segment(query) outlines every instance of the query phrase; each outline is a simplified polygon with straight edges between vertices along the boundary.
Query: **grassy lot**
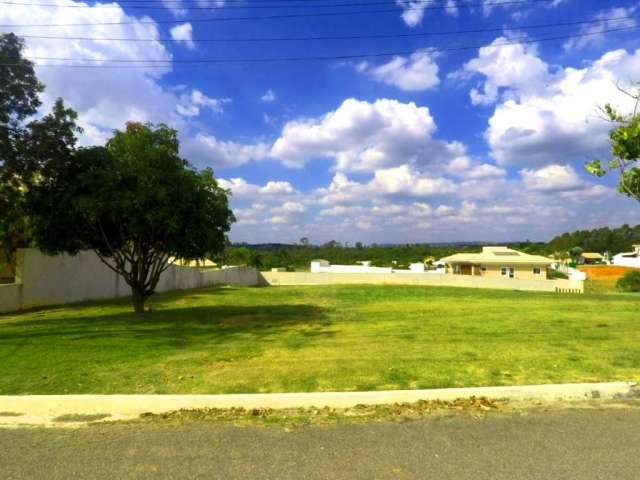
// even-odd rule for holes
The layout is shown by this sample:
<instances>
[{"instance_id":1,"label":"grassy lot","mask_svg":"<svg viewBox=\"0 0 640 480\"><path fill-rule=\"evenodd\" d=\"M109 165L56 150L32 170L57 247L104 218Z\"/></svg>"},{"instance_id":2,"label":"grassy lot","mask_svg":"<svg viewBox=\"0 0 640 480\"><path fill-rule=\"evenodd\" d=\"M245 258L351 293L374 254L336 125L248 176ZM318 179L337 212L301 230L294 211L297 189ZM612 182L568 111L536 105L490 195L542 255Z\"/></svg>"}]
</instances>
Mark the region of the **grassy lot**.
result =
<instances>
[{"instance_id":1,"label":"grassy lot","mask_svg":"<svg viewBox=\"0 0 640 480\"><path fill-rule=\"evenodd\" d=\"M589 277L585 283L585 292L588 294L622 293L616 288L617 278L599 278L589 279Z\"/></svg>"},{"instance_id":2,"label":"grassy lot","mask_svg":"<svg viewBox=\"0 0 640 480\"><path fill-rule=\"evenodd\" d=\"M640 379L640 294L610 294L566 295L485 290L402 286L340 286L217 288L157 295L152 302L155 312L136 318L125 301L101 302L0 317L0 394L93 393L214 393L415 388Z\"/></svg>"}]
</instances>

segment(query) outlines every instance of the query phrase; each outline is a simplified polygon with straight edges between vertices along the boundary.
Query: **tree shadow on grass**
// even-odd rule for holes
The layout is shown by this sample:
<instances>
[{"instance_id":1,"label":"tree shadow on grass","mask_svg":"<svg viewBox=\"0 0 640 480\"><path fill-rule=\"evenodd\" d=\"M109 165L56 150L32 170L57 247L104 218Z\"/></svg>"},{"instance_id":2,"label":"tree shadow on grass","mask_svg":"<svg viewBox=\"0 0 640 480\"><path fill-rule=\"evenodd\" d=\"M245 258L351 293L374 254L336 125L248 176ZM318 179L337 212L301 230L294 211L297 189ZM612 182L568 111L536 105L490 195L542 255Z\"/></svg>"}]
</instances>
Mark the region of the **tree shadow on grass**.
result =
<instances>
[{"instance_id":1,"label":"tree shadow on grass","mask_svg":"<svg viewBox=\"0 0 640 480\"><path fill-rule=\"evenodd\" d=\"M226 295L242 289L261 288L259 287L237 287L222 285L208 287L168 291L154 294L147 302L147 306L151 305L155 307L170 308L177 303L189 303L201 299L205 300L213 294L217 296ZM89 307L127 306L132 308L132 301L131 296L122 296L117 298L111 298L87 300L64 304L33 307L17 311L3 312L0 313L0 320L23 315L40 316L45 316L62 310L68 313L75 310L82 311Z\"/></svg>"},{"instance_id":2,"label":"tree shadow on grass","mask_svg":"<svg viewBox=\"0 0 640 480\"><path fill-rule=\"evenodd\" d=\"M334 335L326 309L313 305L270 304L246 306L216 305L165 309L142 315L136 315L128 312L92 315L77 307L77 315L51 318L31 318L8 323L0 331L0 359L11 347L25 344L56 347L63 344L71 348L102 348L131 349L132 356L136 356L135 351L148 352L157 349L165 354L193 351L203 348L213 351L224 345L224 350L234 357L256 356L269 346L298 349Z\"/></svg>"}]
</instances>

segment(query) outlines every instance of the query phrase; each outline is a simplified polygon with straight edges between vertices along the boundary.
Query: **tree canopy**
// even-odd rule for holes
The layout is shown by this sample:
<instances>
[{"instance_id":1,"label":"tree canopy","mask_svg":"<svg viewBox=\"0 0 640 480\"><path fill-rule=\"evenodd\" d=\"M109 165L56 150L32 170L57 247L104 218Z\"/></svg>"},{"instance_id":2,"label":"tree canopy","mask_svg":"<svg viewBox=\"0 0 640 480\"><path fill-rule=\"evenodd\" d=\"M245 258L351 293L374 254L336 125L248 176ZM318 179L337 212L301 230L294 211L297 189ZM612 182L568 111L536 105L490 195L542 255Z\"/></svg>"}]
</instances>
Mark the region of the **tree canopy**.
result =
<instances>
[{"instance_id":1,"label":"tree canopy","mask_svg":"<svg viewBox=\"0 0 640 480\"><path fill-rule=\"evenodd\" d=\"M609 252L613 254L630 251L632 245L640 243L640 225L633 227L625 224L617 228L604 227L591 230L580 230L572 232L568 232L553 238L548 244L549 248L552 252L557 251L568 251L574 247L579 247L588 252Z\"/></svg>"},{"instance_id":2,"label":"tree canopy","mask_svg":"<svg viewBox=\"0 0 640 480\"><path fill-rule=\"evenodd\" d=\"M0 34L0 63L11 66L0 69L0 249L3 261L14 267L14 254L17 248L27 246L31 243L30 228L30 221L26 207L26 197L32 185L45 175L50 165L68 158L75 145L75 134L79 130L75 123L77 115L74 111L66 108L60 98L56 101L53 111L43 118L26 123L27 118L35 114L41 105L39 95L45 87L37 80L32 63L22 56L23 42L12 33Z\"/></svg>"},{"instance_id":3,"label":"tree canopy","mask_svg":"<svg viewBox=\"0 0 640 480\"><path fill-rule=\"evenodd\" d=\"M42 250L49 253L74 253L86 249L94 249L103 262L122 276L131 288L136 312L144 312L144 303L153 293L161 274L169 267L170 257L196 259L220 252L224 247L227 233L234 218L228 206L227 191L219 187L211 170L197 171L178 155L179 145L176 131L164 125L129 123L123 131L116 131L105 147L82 148L77 151L70 162L61 163L50 169L30 195L34 237Z\"/></svg>"},{"instance_id":4,"label":"tree canopy","mask_svg":"<svg viewBox=\"0 0 640 480\"><path fill-rule=\"evenodd\" d=\"M621 114L610 104L606 104L602 110L605 118L615 125L609 134L612 156L605 166L600 160L591 161L586 167L589 172L597 176L603 176L608 173L614 171L618 173L618 190L625 195L640 202L640 87L634 92L623 91L634 104L632 113L628 115Z\"/></svg>"},{"instance_id":5,"label":"tree canopy","mask_svg":"<svg viewBox=\"0 0 640 480\"><path fill-rule=\"evenodd\" d=\"M38 81L33 68L33 64L22 56L23 43L14 33L1 33L0 38L0 63L14 67L12 68L0 68L0 124L4 127L13 120L19 121L35 113L40 105L39 93L44 90L44 86Z\"/></svg>"}]
</instances>

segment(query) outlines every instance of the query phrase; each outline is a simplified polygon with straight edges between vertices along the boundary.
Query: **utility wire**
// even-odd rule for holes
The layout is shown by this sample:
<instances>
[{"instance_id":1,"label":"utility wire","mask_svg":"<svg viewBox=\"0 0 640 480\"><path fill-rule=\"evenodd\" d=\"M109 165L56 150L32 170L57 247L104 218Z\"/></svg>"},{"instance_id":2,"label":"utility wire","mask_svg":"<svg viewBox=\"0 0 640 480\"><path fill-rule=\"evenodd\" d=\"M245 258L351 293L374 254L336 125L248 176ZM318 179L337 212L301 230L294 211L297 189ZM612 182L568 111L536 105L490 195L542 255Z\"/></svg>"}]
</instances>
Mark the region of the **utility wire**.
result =
<instances>
[{"instance_id":1,"label":"utility wire","mask_svg":"<svg viewBox=\"0 0 640 480\"><path fill-rule=\"evenodd\" d=\"M69 4L61 5L53 3L39 3L8 1L0 1L0 4L7 5L59 8L108 9L121 9L125 7L129 9L166 10L168 6L187 11L196 10L206 10L253 9L282 9L305 8L328 8L357 7L383 5L389 5L389 1L337 3L333 4L329 3L309 5L300 3L291 5L281 4L271 4L260 2L249 5L245 4L241 5L188 6L183 6L180 0L167 0L167 3L155 3L150 5L140 4L131 5L119 1L120 5L103 5ZM447 9L473 5L466 2L443 5L431 5L433 0L412 0L408 9L398 5L395 10L399 8L405 10ZM507 2L496 2L495 5L526 4L524 3L548 2L552 0L511 0ZM317 2L319 0L308 0Z\"/></svg>"},{"instance_id":2,"label":"utility wire","mask_svg":"<svg viewBox=\"0 0 640 480\"><path fill-rule=\"evenodd\" d=\"M173 64L197 66L219 64L248 64L317 61L338 60L350 60L366 58L375 58L412 55L415 51L372 53L334 56L281 57L272 57L237 59L225 58L213 58L186 60L179 59L175 60L143 60L121 59L104 60L88 59L45 57L30 57L29 60L66 61L81 61L121 63L127 63L127 65L99 64L35 64L40 67L69 68L165 68ZM607 33L635 30L640 28L639 26L610 29L595 32L522 40L479 45L425 49L426 52L449 52L479 49L485 47L501 47L513 45L538 43L575 38L580 38ZM25 64L0 63L0 67L14 67L25 68Z\"/></svg>"},{"instance_id":3,"label":"utility wire","mask_svg":"<svg viewBox=\"0 0 640 480\"><path fill-rule=\"evenodd\" d=\"M216 17L189 19L185 18L181 19L142 20L115 22L83 23L30 24L0 24L0 28L6 28L55 27L94 26L141 24L179 24L187 22L194 23L205 23L230 21L263 20L335 16L345 16L366 14L387 13L398 13L399 7L389 9L367 10L359 10L335 12L298 13L273 15L233 17ZM471 8L475 6L484 6L526 5L535 2L544 2L548 3L554 0L507 0L509 1L470 3L458 4L459 7ZM419 10L440 10L450 8L444 5L430 6L425 6L417 8L406 8L402 11Z\"/></svg>"},{"instance_id":4,"label":"utility wire","mask_svg":"<svg viewBox=\"0 0 640 480\"><path fill-rule=\"evenodd\" d=\"M163 7L167 5L180 6L187 10L194 9L214 10L219 9L238 8L242 7L243 9L279 7L284 8L302 8L355 7L389 5L392 0L372 1L349 1L344 4L345 0L330 0L337 3L319 0L268 0L253 2L242 0L233 1L225 0L223 4L218 4L207 6L197 3L197 7L191 7L192 3L188 3L184 0L121 0L116 2L122 6L156 6ZM34 6L64 8L106 8L112 6L106 5L89 5L45 3L35 2L28 0L3 0L0 4ZM406 5L410 9L423 9L423 6L432 9L448 9L469 6L473 7L474 5L462 0L445 4L433 5L434 0L412 0ZM509 0L507 4L521 4L549 2L554 0ZM498 0L491 0L491 4L500 5L506 4ZM475 6L483 6L484 2L477 2ZM399 9L404 7L401 5L395 4ZM300 2L310 2L315 4L304 3Z\"/></svg>"},{"instance_id":5,"label":"utility wire","mask_svg":"<svg viewBox=\"0 0 640 480\"><path fill-rule=\"evenodd\" d=\"M346 0L224 0L222 5L217 2L211 2L221 6L232 4L252 4L256 5L265 3L274 2L285 3L285 4L301 2L307 3L320 2L324 4L331 4L334 2L340 2ZM125 4L162 4L169 3L192 4L202 4L197 0L119 0L118 3ZM459 0L455 1L451 0L450 5L443 5L444 8L448 8L460 6L469 2L466 0ZM428 4L433 3L438 0L406 0L407 2L420 4L424 3ZM368 3L373 4L375 3L370 1L363 1L351 0L352 3L360 5ZM394 0L377 0L375 4L383 5L388 4ZM529 0L526 2L523 0L523 3L532 3L544 1L545 0ZM15 0L6 0L10 2ZM443 4L443 0L439 1Z\"/></svg>"},{"instance_id":6,"label":"utility wire","mask_svg":"<svg viewBox=\"0 0 640 480\"><path fill-rule=\"evenodd\" d=\"M303 4L307 3L320 3L328 5L335 5L347 0L225 0L221 3L213 2L217 6L223 7L230 4L255 5L259 5L272 3L291 4L299 3ZM120 0L117 2L123 5L134 4L159 4L163 5L167 3L192 4L202 5L200 1L194 0ZM351 0L348 3L356 5L384 5L389 4L392 0L361 1ZM39 2L34 3L33 0L5 0L12 3L27 3L37 5L44 4ZM416 4L433 4L436 0L406 0ZM443 7L459 6L468 3L466 0L459 0ZM525 3L531 3L544 0L528 0L528 2L521 0Z\"/></svg>"},{"instance_id":7,"label":"utility wire","mask_svg":"<svg viewBox=\"0 0 640 480\"><path fill-rule=\"evenodd\" d=\"M283 37L218 38L193 39L197 43L209 43L213 42L222 43L300 41L314 41L372 39L407 38L431 36L444 36L462 34L501 32L505 30L510 31L588 25L611 22L628 21L636 21L636 17L630 16L602 18L595 20L583 20L542 24L524 25L516 27L507 27L503 26L479 29L420 32L393 34L367 34L332 36ZM129 42L182 42L178 40L168 37L152 38L118 38L71 36L48 36L15 34L19 37L29 39L62 40L114 41Z\"/></svg>"}]
</instances>

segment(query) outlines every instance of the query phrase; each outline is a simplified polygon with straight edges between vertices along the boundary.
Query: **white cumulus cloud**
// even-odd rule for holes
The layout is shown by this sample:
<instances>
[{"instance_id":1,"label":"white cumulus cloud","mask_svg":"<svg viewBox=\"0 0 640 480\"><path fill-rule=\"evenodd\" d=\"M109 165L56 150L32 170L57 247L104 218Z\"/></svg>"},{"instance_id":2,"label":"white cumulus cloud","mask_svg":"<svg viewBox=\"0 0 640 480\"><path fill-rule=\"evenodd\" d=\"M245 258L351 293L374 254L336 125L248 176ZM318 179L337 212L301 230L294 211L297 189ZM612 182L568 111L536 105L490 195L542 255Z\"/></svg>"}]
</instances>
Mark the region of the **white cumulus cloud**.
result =
<instances>
[{"instance_id":1,"label":"white cumulus cloud","mask_svg":"<svg viewBox=\"0 0 640 480\"><path fill-rule=\"evenodd\" d=\"M272 90L268 90L261 96L261 100L264 102L274 102L276 99L276 93Z\"/></svg>"},{"instance_id":2,"label":"white cumulus cloud","mask_svg":"<svg viewBox=\"0 0 640 480\"><path fill-rule=\"evenodd\" d=\"M585 183L571 166L565 165L549 165L537 170L527 169L520 170L520 174L524 183L525 188L536 191L545 192L570 191L583 187Z\"/></svg>"},{"instance_id":3,"label":"white cumulus cloud","mask_svg":"<svg viewBox=\"0 0 640 480\"><path fill-rule=\"evenodd\" d=\"M222 188L231 190L232 194L239 198L247 198L253 201L261 200L272 198L281 198L298 193L288 181L269 181L264 185L260 185L249 183L245 179L238 177L227 179L223 178L219 179L219 183Z\"/></svg>"},{"instance_id":4,"label":"white cumulus cloud","mask_svg":"<svg viewBox=\"0 0 640 480\"><path fill-rule=\"evenodd\" d=\"M564 45L564 49L568 51L583 49L590 44L597 43L601 43L605 37L605 31L623 28L630 28L638 25L638 20L632 16L638 11L638 4L626 8L624 7L616 7L600 11L593 16L593 20L600 20L600 22L585 25L581 28L581 32L584 36L569 39Z\"/></svg>"},{"instance_id":5,"label":"white cumulus cloud","mask_svg":"<svg viewBox=\"0 0 640 480\"><path fill-rule=\"evenodd\" d=\"M286 124L271 150L272 157L278 158L287 166L300 167L310 160L323 157L335 159L336 170L353 171L373 171L405 164L420 165L446 163L454 158L466 156L466 149L460 142L449 143L432 138L437 128L427 106L419 107L414 102L406 103L389 99L379 99L372 103L351 98L344 101L339 108L316 119L306 119L291 121Z\"/></svg>"},{"instance_id":6,"label":"white cumulus cloud","mask_svg":"<svg viewBox=\"0 0 640 480\"><path fill-rule=\"evenodd\" d=\"M202 109L208 109L215 113L223 113L223 105L231 102L231 99L227 98L223 98L219 99L210 97L204 94L200 90L194 89L189 92L181 94L179 98L179 102L176 108L177 112L182 115L188 117L194 117L200 115Z\"/></svg>"},{"instance_id":7,"label":"white cumulus cloud","mask_svg":"<svg viewBox=\"0 0 640 480\"><path fill-rule=\"evenodd\" d=\"M195 49L195 44L193 40L193 29L191 23L186 23L177 25L171 28L170 31L171 38L179 43L183 43L187 48L191 50Z\"/></svg>"},{"instance_id":8,"label":"white cumulus cloud","mask_svg":"<svg viewBox=\"0 0 640 480\"><path fill-rule=\"evenodd\" d=\"M444 11L450 15L457 16L459 12L458 5L461 1L457 0L444 0L441 4L435 0L396 0L396 4L402 8L401 18L408 27L415 27L421 24L425 15L425 11L429 9L429 7L438 5L444 7Z\"/></svg>"},{"instance_id":9,"label":"white cumulus cloud","mask_svg":"<svg viewBox=\"0 0 640 480\"><path fill-rule=\"evenodd\" d=\"M482 75L484 79L481 89L471 91L472 103L496 104L485 134L492 155L500 166L514 165L527 166L583 162L605 152L608 146L607 132L612 126L599 117L598 107L611 102L624 113L629 113L634 105L629 98L618 90L617 84L627 85L628 80L640 78L640 50L629 52L622 50L611 51L581 68L552 68L538 57L535 49L522 46L496 47L491 45L480 49L478 57L465 65L465 71Z\"/></svg>"},{"instance_id":10,"label":"white cumulus cloud","mask_svg":"<svg viewBox=\"0 0 640 480\"><path fill-rule=\"evenodd\" d=\"M139 62L163 62L158 65L139 68L36 68L38 76L47 87L41 96L43 100L43 111L47 111L58 97L62 97L68 105L78 112L80 125L85 131L80 137L81 144L101 144L108 138L114 129L121 128L129 121L164 123L179 130L183 141L188 135L192 120L206 110L220 113L229 99L218 99L210 97L198 89L191 89L186 86L165 86L162 78L171 71L172 54L160 40L146 42L114 42L106 40L69 40L26 38L25 55L31 58L58 57L92 59L91 65L105 65L110 59L129 60ZM83 3L70 0L60 0L60 8L16 5L6 9L0 9L0 23L9 25L31 23L88 24L81 26L56 27L56 35L80 37L160 39L160 30L150 17L127 14L117 3L109 4L109 8L91 7ZM172 37L188 38L188 30L172 30ZM65 8L61 5L78 6L83 8ZM11 31L11 26L2 30Z\"/></svg>"},{"instance_id":11,"label":"white cumulus cloud","mask_svg":"<svg viewBox=\"0 0 640 480\"><path fill-rule=\"evenodd\" d=\"M550 76L548 65L538 57L535 45L529 44L520 44L500 45L510 41L504 37L499 37L489 45L481 48L477 57L467 62L461 72L457 72L454 76L470 76L478 73L485 77L481 90L473 88L470 93L472 103L478 105L490 105L498 100L500 91L507 88L525 93L538 89L547 82Z\"/></svg>"},{"instance_id":12,"label":"white cumulus cloud","mask_svg":"<svg viewBox=\"0 0 640 480\"><path fill-rule=\"evenodd\" d=\"M358 67L359 71L367 74L376 80L383 83L394 86L405 91L420 91L432 89L441 82L438 75L439 69L434 60L434 54L426 50L420 50L407 57L403 56L397 56L388 62L377 66L372 66L366 63L361 63Z\"/></svg>"},{"instance_id":13,"label":"white cumulus cloud","mask_svg":"<svg viewBox=\"0 0 640 480\"><path fill-rule=\"evenodd\" d=\"M436 177L417 171L406 164L398 167L376 170L370 180L365 182L359 182L348 179L344 173L336 173L329 186L318 190L320 204L330 205L356 203L389 196L425 198L455 193L455 184L452 180L442 177Z\"/></svg>"},{"instance_id":14,"label":"white cumulus cloud","mask_svg":"<svg viewBox=\"0 0 640 480\"><path fill-rule=\"evenodd\" d=\"M194 137L188 138L182 141L181 149L184 156L191 161L201 166L228 167L236 167L244 164L250 161L266 159L269 155L269 147L266 143L247 144L231 141L223 141L218 139L212 135L204 133L197 133Z\"/></svg>"}]
</instances>

